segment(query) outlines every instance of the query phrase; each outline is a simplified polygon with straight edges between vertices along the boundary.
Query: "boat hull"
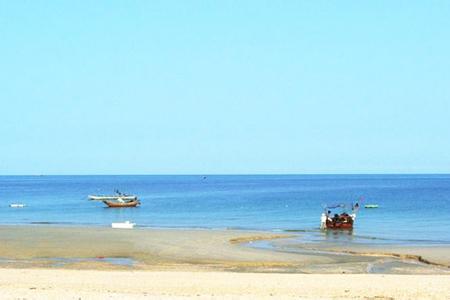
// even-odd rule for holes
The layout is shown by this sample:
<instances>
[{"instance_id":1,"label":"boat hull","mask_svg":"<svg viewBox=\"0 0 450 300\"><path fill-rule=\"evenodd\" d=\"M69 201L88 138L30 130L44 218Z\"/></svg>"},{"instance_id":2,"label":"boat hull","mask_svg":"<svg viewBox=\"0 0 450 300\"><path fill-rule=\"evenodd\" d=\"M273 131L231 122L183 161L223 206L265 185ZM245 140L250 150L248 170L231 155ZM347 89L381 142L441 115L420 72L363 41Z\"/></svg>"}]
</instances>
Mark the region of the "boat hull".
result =
<instances>
[{"instance_id":1,"label":"boat hull","mask_svg":"<svg viewBox=\"0 0 450 300\"><path fill-rule=\"evenodd\" d=\"M327 222L325 229L340 230L349 230L353 229L353 223L342 223L336 222L338 223Z\"/></svg>"},{"instance_id":2,"label":"boat hull","mask_svg":"<svg viewBox=\"0 0 450 300\"><path fill-rule=\"evenodd\" d=\"M346 222L335 222L328 220L327 221L325 227L327 229L353 229L353 220L349 220Z\"/></svg>"},{"instance_id":3,"label":"boat hull","mask_svg":"<svg viewBox=\"0 0 450 300\"><path fill-rule=\"evenodd\" d=\"M106 200L104 201L103 201L108 207L113 208L119 208L132 207L136 207L141 204L140 203L138 200L134 200L126 202L119 202Z\"/></svg>"}]
</instances>

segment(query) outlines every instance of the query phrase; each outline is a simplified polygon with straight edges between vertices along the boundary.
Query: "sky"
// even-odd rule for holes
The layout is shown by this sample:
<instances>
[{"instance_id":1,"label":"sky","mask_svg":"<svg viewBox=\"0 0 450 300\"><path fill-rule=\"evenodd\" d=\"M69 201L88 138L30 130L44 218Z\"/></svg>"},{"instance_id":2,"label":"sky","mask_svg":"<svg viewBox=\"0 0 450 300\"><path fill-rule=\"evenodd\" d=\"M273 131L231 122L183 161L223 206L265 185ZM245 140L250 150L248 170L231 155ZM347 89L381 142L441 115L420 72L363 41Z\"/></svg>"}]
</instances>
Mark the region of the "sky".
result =
<instances>
[{"instance_id":1,"label":"sky","mask_svg":"<svg viewBox=\"0 0 450 300\"><path fill-rule=\"evenodd\" d=\"M293 174L344 173L450 173L450 1L110 1L0 1L0 174Z\"/></svg>"}]
</instances>

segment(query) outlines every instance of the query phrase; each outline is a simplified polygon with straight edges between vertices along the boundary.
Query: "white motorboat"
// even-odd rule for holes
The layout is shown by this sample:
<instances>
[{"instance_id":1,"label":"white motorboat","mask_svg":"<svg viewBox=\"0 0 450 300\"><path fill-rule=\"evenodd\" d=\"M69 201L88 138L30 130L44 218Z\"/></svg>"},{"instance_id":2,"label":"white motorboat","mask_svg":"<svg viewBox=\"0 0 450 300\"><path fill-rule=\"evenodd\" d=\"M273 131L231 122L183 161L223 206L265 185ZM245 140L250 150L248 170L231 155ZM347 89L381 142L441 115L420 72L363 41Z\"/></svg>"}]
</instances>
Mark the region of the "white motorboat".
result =
<instances>
[{"instance_id":1,"label":"white motorboat","mask_svg":"<svg viewBox=\"0 0 450 300\"><path fill-rule=\"evenodd\" d=\"M125 200L137 200L137 196L133 195L121 195L123 196L116 195L118 196L112 195L90 195L87 197L91 200L105 201L106 200L116 200L120 199Z\"/></svg>"}]
</instances>

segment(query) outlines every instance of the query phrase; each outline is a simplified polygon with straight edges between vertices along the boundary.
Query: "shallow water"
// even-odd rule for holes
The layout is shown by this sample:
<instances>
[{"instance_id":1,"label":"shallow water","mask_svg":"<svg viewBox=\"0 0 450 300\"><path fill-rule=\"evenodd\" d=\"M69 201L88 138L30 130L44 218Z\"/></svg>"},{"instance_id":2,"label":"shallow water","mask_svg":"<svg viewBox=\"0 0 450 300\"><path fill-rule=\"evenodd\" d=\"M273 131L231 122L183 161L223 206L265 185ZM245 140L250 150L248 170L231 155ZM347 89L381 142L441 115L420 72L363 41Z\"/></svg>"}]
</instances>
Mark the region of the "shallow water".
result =
<instances>
[{"instance_id":1,"label":"shallow water","mask_svg":"<svg viewBox=\"0 0 450 300\"><path fill-rule=\"evenodd\" d=\"M124 257L105 257L83 258L60 258L57 257L53 258L42 258L24 259L20 259L0 258L0 265L24 265L28 264L31 265L35 265L41 263L48 263L49 266L54 267L63 267L71 264L84 263L104 263L113 265L118 266L133 267L136 263L136 261L130 258Z\"/></svg>"},{"instance_id":2,"label":"shallow water","mask_svg":"<svg viewBox=\"0 0 450 300\"><path fill-rule=\"evenodd\" d=\"M272 175L268 176L54 176L0 176L0 224L33 224L100 225L109 226L111 222L130 220L142 227L210 228L256 229L279 231L303 231L304 240L311 242L324 239L348 243L368 242L385 243L426 244L450 243L450 175L293 175L285 176ZM379 205L378 209L360 209L355 228L351 233L321 233L318 229L323 204L357 201L361 196L365 197L362 204L375 203ZM102 202L87 201L87 194L111 194L115 189L139 195L143 205L137 208L115 209L104 208ZM25 208L10 208L9 203L25 203Z\"/></svg>"},{"instance_id":3,"label":"shallow water","mask_svg":"<svg viewBox=\"0 0 450 300\"><path fill-rule=\"evenodd\" d=\"M255 241L247 244L248 247L273 251L284 253L295 253L312 257L321 257L320 262L311 262L299 267L297 272L312 273L359 273L382 274L450 274L449 267L442 265L435 265L424 263L414 259L407 259L374 254L366 255L363 253L358 254L341 251L322 249L310 249L308 244L301 242L299 238L291 238L283 240L269 240ZM331 245L331 243L326 244Z\"/></svg>"}]
</instances>

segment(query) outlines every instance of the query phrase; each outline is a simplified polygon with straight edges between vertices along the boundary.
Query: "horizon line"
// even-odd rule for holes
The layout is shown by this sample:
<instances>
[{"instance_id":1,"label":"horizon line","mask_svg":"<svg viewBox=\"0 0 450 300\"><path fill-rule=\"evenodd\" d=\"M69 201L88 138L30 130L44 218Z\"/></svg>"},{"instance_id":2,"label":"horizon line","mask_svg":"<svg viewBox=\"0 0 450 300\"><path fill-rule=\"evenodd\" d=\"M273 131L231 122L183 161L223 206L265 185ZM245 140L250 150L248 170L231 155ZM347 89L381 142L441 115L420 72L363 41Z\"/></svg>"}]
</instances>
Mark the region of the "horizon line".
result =
<instances>
[{"instance_id":1,"label":"horizon line","mask_svg":"<svg viewBox=\"0 0 450 300\"><path fill-rule=\"evenodd\" d=\"M450 175L450 172L441 172L431 173L427 172L421 173L405 173L407 172L401 173L392 172L382 173L367 173L363 172L359 173L327 173L322 173L178 173L141 173L103 174L35 174L0 174L0 176L34 176L38 177L45 176L334 176L339 176L358 175L362 176L367 175Z\"/></svg>"}]
</instances>

